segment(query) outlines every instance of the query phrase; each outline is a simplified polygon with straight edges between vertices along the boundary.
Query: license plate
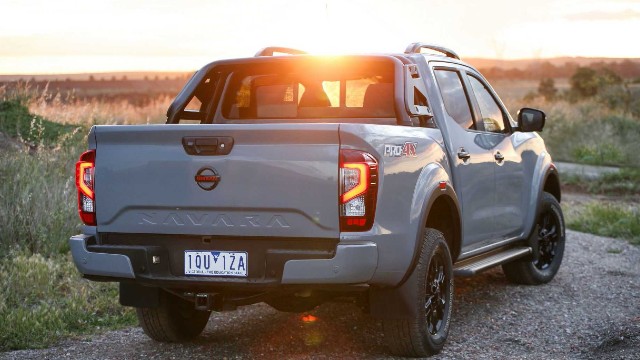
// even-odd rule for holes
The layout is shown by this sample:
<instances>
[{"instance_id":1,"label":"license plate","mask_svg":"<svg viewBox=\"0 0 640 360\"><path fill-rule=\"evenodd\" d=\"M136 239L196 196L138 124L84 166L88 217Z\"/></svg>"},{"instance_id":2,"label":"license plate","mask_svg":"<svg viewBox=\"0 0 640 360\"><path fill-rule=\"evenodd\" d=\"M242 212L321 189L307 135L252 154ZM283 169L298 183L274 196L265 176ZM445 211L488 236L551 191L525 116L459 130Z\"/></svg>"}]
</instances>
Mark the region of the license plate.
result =
<instances>
[{"instance_id":1,"label":"license plate","mask_svg":"<svg viewBox=\"0 0 640 360\"><path fill-rule=\"evenodd\" d=\"M184 256L184 267L185 275L216 276L238 276L247 277L247 265L248 256L246 252L222 251L185 251Z\"/></svg>"}]
</instances>

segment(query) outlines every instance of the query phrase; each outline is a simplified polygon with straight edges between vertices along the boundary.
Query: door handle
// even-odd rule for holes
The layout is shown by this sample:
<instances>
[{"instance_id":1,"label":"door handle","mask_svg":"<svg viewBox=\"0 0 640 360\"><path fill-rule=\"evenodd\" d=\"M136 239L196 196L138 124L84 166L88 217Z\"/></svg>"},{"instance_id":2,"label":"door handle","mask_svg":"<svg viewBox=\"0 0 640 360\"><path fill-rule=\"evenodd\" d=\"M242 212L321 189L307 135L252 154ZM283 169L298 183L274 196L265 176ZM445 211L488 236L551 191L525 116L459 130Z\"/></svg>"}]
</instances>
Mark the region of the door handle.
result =
<instances>
[{"instance_id":1,"label":"door handle","mask_svg":"<svg viewBox=\"0 0 640 360\"><path fill-rule=\"evenodd\" d=\"M461 148L458 152L457 154L458 158L464 161L468 160L471 156L464 148Z\"/></svg>"},{"instance_id":2,"label":"door handle","mask_svg":"<svg viewBox=\"0 0 640 360\"><path fill-rule=\"evenodd\" d=\"M504 160L504 156L498 151L494 156L495 160L499 162L502 162Z\"/></svg>"}]
</instances>

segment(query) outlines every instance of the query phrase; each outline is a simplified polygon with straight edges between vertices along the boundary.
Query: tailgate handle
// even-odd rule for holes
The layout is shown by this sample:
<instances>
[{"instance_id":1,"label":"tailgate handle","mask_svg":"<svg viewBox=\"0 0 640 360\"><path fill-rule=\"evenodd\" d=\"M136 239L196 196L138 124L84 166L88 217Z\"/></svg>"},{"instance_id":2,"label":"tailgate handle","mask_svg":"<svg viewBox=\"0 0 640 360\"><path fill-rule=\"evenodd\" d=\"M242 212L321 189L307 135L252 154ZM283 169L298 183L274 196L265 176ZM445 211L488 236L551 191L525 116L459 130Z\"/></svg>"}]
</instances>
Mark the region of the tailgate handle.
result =
<instances>
[{"instance_id":1,"label":"tailgate handle","mask_svg":"<svg viewBox=\"0 0 640 360\"><path fill-rule=\"evenodd\" d=\"M234 142L232 137L183 137L182 142L183 146L188 155L226 155L230 153Z\"/></svg>"}]
</instances>

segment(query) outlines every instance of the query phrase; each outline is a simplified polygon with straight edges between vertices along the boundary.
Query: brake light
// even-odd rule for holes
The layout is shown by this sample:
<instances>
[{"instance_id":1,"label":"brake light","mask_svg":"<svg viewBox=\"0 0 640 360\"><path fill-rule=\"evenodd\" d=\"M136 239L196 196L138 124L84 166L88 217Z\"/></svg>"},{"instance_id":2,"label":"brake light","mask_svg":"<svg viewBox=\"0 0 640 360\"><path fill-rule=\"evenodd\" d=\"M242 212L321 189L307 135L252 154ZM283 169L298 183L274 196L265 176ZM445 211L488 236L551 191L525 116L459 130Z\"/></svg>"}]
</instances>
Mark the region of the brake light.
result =
<instances>
[{"instance_id":1,"label":"brake light","mask_svg":"<svg viewBox=\"0 0 640 360\"><path fill-rule=\"evenodd\" d=\"M376 159L371 154L361 151L356 150L342 149L340 152L340 194L339 200L340 212L340 231L366 231L371 229L374 221L378 182L378 164Z\"/></svg>"},{"instance_id":2,"label":"brake light","mask_svg":"<svg viewBox=\"0 0 640 360\"><path fill-rule=\"evenodd\" d=\"M96 225L95 208L95 195L94 191L95 175L95 150L90 150L85 152L81 155L79 160L76 164L76 170L75 174L76 182L76 186L78 190L78 210L80 218L85 224L94 226Z\"/></svg>"}]
</instances>

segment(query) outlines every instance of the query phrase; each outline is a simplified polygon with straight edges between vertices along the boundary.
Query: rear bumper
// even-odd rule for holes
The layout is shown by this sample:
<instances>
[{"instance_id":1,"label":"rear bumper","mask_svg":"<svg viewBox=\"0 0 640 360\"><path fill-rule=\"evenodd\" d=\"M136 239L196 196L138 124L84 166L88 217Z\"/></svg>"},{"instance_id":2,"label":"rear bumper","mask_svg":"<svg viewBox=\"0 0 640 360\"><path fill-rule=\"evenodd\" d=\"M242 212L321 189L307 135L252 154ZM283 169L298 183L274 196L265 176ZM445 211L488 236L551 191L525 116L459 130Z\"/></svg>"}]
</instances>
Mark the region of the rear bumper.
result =
<instances>
[{"instance_id":1,"label":"rear bumper","mask_svg":"<svg viewBox=\"0 0 640 360\"><path fill-rule=\"evenodd\" d=\"M87 251L87 241L94 238L92 235L77 235L70 238L69 242L73 259L76 266L83 275L88 275L121 278L132 279L136 277L130 260L126 255L118 254L100 253Z\"/></svg>"},{"instance_id":2,"label":"rear bumper","mask_svg":"<svg viewBox=\"0 0 640 360\"><path fill-rule=\"evenodd\" d=\"M314 260L290 260L285 263L282 279L282 284L314 284L318 283L327 284L366 283L372 278L377 266L378 255L376 243L370 242L363 242L361 243L339 244L338 243L335 256L330 259Z\"/></svg>"},{"instance_id":3,"label":"rear bumper","mask_svg":"<svg viewBox=\"0 0 640 360\"><path fill-rule=\"evenodd\" d=\"M168 250L158 246L129 246L95 245L95 235L76 235L69 239L73 260L79 271L88 278L110 281L125 281L130 278L142 284L164 287L227 287L268 287L303 284L307 285L358 284L365 284L372 278L378 264L378 253L376 244L372 242L360 242L338 243L335 248L335 252L331 258L301 259L286 260L280 265L280 269L275 277L267 275L272 272L265 269L263 274L249 278L219 278L186 276L182 273L175 273L180 266L169 266L155 270L156 266L151 264L149 259L153 256L168 257ZM269 258L259 259L263 263L269 264Z\"/></svg>"}]
</instances>

